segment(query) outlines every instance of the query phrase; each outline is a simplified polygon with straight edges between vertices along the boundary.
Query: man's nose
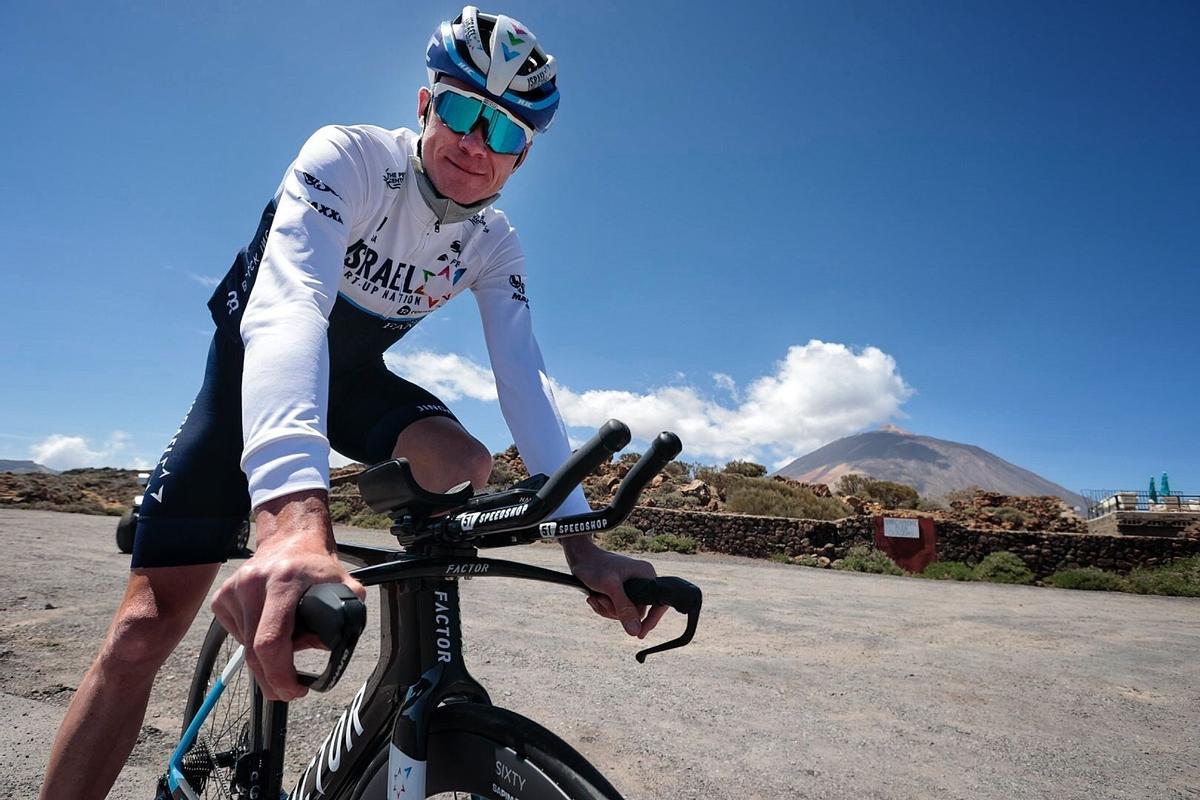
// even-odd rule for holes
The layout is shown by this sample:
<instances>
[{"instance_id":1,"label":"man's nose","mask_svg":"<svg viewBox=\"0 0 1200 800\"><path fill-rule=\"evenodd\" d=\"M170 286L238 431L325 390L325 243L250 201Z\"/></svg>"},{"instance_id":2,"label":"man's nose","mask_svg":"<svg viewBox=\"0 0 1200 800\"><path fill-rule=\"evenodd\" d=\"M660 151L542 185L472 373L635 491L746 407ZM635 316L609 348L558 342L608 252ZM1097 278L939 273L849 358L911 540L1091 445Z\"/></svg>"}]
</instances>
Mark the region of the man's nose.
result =
<instances>
[{"instance_id":1,"label":"man's nose","mask_svg":"<svg viewBox=\"0 0 1200 800\"><path fill-rule=\"evenodd\" d=\"M486 156L488 147L487 149L485 134L485 125L482 119L471 130L471 131L460 138L459 146L465 152L472 156Z\"/></svg>"}]
</instances>

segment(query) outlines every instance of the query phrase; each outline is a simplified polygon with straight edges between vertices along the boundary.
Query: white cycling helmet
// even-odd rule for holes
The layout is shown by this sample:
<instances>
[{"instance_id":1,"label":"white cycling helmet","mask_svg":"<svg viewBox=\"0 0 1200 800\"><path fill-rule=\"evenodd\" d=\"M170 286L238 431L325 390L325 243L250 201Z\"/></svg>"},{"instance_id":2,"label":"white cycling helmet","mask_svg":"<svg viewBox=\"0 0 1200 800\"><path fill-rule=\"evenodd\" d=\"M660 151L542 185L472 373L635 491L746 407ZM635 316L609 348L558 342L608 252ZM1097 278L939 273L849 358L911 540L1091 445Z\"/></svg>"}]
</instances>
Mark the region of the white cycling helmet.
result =
<instances>
[{"instance_id":1,"label":"white cycling helmet","mask_svg":"<svg viewBox=\"0 0 1200 800\"><path fill-rule=\"evenodd\" d=\"M480 13L475 6L466 6L455 20L442 22L435 31L427 47L426 62L431 87L441 75L450 75L474 87L541 133L549 127L559 102L554 58L542 50L530 29L509 16Z\"/></svg>"}]
</instances>

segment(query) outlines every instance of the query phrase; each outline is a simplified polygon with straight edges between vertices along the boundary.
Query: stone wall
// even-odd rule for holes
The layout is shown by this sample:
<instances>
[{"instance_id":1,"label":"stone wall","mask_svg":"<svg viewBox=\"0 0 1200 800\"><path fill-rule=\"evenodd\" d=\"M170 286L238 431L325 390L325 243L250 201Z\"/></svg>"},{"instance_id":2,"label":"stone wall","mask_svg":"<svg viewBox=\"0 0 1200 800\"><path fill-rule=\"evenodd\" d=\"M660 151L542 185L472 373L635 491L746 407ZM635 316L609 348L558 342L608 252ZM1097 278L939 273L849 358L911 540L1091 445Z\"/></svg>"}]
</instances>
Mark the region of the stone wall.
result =
<instances>
[{"instance_id":1,"label":"stone wall","mask_svg":"<svg viewBox=\"0 0 1200 800\"><path fill-rule=\"evenodd\" d=\"M1010 551L1021 557L1040 580L1062 569L1089 566L1125 573L1138 566L1157 566L1179 558L1200 554L1200 539L1174 539L1134 536L1100 536L1085 534L1005 531L977 531L955 523L938 522L938 559L976 563L991 552ZM873 519L868 516L849 517L834 522L637 507L630 516L629 523L648 533L671 533L693 537L703 549L726 554L763 558L780 553L790 556L809 554L834 559L842 558L852 546L873 542Z\"/></svg>"}]
</instances>

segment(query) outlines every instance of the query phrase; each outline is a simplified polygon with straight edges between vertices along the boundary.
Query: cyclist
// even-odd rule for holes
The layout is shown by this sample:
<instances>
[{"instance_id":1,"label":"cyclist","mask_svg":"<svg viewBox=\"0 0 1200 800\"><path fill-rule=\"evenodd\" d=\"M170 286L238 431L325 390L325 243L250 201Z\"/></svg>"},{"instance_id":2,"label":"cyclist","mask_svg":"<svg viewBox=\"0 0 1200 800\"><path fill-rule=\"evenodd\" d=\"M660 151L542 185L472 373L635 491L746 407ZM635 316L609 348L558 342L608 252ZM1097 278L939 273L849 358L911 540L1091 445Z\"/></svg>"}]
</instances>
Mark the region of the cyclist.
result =
<instances>
[{"instance_id":1,"label":"cyclist","mask_svg":"<svg viewBox=\"0 0 1200 800\"><path fill-rule=\"evenodd\" d=\"M209 302L217 326L200 392L152 475L143 502L127 589L98 656L76 691L54 743L42 798L104 797L139 733L154 676L190 626L226 554L229 540L252 507L257 517L257 552L217 590L212 606L218 618L247 649L247 661L269 699L292 700L304 694L292 668L292 614L302 591L314 583L341 581L364 594L335 557L327 500L329 446L363 463L405 456L423 487L442 492L464 481L485 486L491 470L491 455L435 396L385 369L381 354L419 321L469 287L477 300L504 417L530 471L551 473L570 453L531 325L521 247L514 230L493 203L508 178L528 158L534 137L548 128L559 103L554 62L526 26L504 15L487 15L468 5L454 21L440 23L425 52L430 84L416 95L420 132L363 125L322 127L305 143L264 212L257 231ZM572 573L600 595L588 600L597 614L618 620L630 635L645 636L666 609L635 607L620 588L625 578L655 576L650 564L601 550L587 538L563 543ZM583 493L577 489L560 512L587 511Z\"/></svg>"}]
</instances>

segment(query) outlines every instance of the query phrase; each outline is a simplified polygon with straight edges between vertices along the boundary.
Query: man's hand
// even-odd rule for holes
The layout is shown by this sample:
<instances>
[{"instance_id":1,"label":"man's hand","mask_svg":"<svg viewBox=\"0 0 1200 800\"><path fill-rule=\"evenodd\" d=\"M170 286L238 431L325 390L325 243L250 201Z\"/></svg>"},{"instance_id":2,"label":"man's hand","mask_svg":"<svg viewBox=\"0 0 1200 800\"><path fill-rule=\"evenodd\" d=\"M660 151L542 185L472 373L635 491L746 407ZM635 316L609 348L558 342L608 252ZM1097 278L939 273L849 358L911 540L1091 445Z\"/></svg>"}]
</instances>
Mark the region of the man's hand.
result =
<instances>
[{"instance_id":1,"label":"man's hand","mask_svg":"<svg viewBox=\"0 0 1200 800\"><path fill-rule=\"evenodd\" d=\"M573 537L561 541L572 574L598 595L588 596L588 603L596 613L604 617L620 621L628 635L644 638L657 624L669 607L663 606L648 607L636 605L625 594L623 584L627 579L635 577L652 579L656 577L655 568L649 562L606 551L596 546L589 537Z\"/></svg>"},{"instance_id":2,"label":"man's hand","mask_svg":"<svg viewBox=\"0 0 1200 800\"><path fill-rule=\"evenodd\" d=\"M340 582L350 587L360 599L365 599L365 591L361 584L350 577L337 558L325 491L315 490L296 493L265 503L257 510L256 553L220 587L212 603L213 611L222 624L246 649L246 662L258 680L267 700L291 701L305 695L308 689L298 683L292 657L297 643L293 642L295 615L300 596L314 584Z\"/></svg>"}]
</instances>

